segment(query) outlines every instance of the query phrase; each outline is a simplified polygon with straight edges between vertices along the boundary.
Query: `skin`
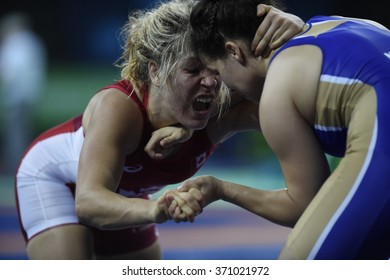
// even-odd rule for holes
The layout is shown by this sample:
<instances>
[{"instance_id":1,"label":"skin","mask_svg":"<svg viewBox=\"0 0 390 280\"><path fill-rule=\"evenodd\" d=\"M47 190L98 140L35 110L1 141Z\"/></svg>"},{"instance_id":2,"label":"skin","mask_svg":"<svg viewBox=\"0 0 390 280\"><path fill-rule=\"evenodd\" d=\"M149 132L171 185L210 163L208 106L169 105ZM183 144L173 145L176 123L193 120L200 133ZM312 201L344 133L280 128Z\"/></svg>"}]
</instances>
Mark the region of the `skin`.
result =
<instances>
[{"instance_id":1,"label":"skin","mask_svg":"<svg viewBox=\"0 0 390 280\"><path fill-rule=\"evenodd\" d=\"M28 253L30 258L44 259L52 258L57 259L78 259L101 258L93 254L89 230L85 225L112 230L153 223L161 223L167 221L168 205L164 195L155 201L135 198L127 198L115 192L121 177L125 155L133 152L138 146L142 134L143 122L141 114L137 105L123 93L115 89L107 89L95 95L88 104L83 116L83 124L85 139L80 158L76 195L76 208L81 224L77 225L66 225L50 229L31 239L28 245ZM206 68L200 63L199 59L189 58L182 61L183 63L176 75L175 84L180 96L175 92L167 92L161 91L161 84L155 74L155 65L151 62L149 69L152 82L149 97L148 115L153 127L157 129L170 125L180 124L194 130L204 128L216 111L215 105L206 110L199 113L192 108L192 101L199 96L210 95L216 97L221 84L215 77L215 73ZM256 112L256 106L243 102L230 111L224 116L223 126L211 121L208 127L210 140L216 145L240 130L255 129L259 127ZM202 209L195 203L191 203L191 198L197 195L193 192L175 197L182 203L183 214L180 219L192 221L195 216ZM150 247L135 253L111 256L115 259L156 259L161 258L160 244L156 243ZM253 114L239 114L242 110L252 110ZM52 240L51 246L46 246L48 240ZM241 115L242 124L237 120ZM101 152L95 154L96 149Z\"/></svg>"},{"instance_id":2,"label":"skin","mask_svg":"<svg viewBox=\"0 0 390 280\"><path fill-rule=\"evenodd\" d=\"M272 50L276 49L285 43L289 39L299 32L301 32L304 26L304 22L298 17L292 14L287 14L269 5L261 4L257 6L257 15L262 16L267 15L257 30L251 45L251 50L255 57L261 56L264 58L268 58ZM171 153L172 148L175 144L184 142L189 139L192 134L192 131L181 127L167 127L155 131L145 149L145 152L149 154L150 157L162 159ZM246 98L258 104L258 98L256 95L250 99L248 95ZM259 89L263 87L264 79L262 78L257 83ZM231 92L234 93L234 89L230 88ZM236 98L233 93L232 99ZM212 133L212 129L208 131ZM240 73L236 73L238 76Z\"/></svg>"},{"instance_id":3,"label":"skin","mask_svg":"<svg viewBox=\"0 0 390 280\"><path fill-rule=\"evenodd\" d=\"M240 40L227 40L225 47L227 58L222 60L213 60L203 56L203 60L209 67L220 74L221 78L231 89L242 92L248 99L259 102L259 117L262 131L268 143L278 159L283 173L287 188L271 191L262 190L226 181L210 176L202 176L185 182L180 190L186 192L196 189L202 194L202 199L197 202L204 207L213 202L220 199L230 202L271 221L285 226L294 227L320 188L325 185L324 191L328 190L329 185L337 181L347 168L350 173L348 164L357 160L357 153L352 153L346 156L336 171L331 176L328 164L321 146L312 130L315 119L317 92L321 71L323 57L320 49L314 46L306 45L291 47L282 51L270 64L274 51L269 58L255 58L249 50L249 46ZM279 259L294 259L298 257L286 245L280 254ZM180 204L173 200L169 211L175 218L181 213ZM312 220L324 214L315 210L313 205L310 212L305 214L306 223L309 215ZM256 84L261 78L265 78L264 88L260 91ZM352 121L351 126L360 125Z\"/></svg>"},{"instance_id":4,"label":"skin","mask_svg":"<svg viewBox=\"0 0 390 280\"><path fill-rule=\"evenodd\" d=\"M83 124L86 133L84 145L81 153L78 183L76 194L76 209L81 222L105 229L117 229L146 224L163 222L167 219L160 207L159 202L134 198L129 199L114 192L119 184L125 155L134 152L138 146L142 132L142 120L141 113L135 103L128 99L126 95L115 89L110 89L95 95L86 109ZM164 92L160 92L160 82L155 76L155 66L151 64L149 68L153 83L150 87L148 115L153 127L157 129L169 125L179 123L192 129L200 129L205 127L213 111L213 107L206 111L198 112L192 108L192 103L197 97L206 95L216 97L219 86L214 77L214 73L203 67L199 68L199 63L192 64L191 60L185 61L177 76L176 83L181 95ZM97 154L92 151L103 151ZM99 209L107 209L104 213ZM93 141L98 137L100 141ZM190 67L195 65L196 69Z\"/></svg>"},{"instance_id":5,"label":"skin","mask_svg":"<svg viewBox=\"0 0 390 280\"><path fill-rule=\"evenodd\" d=\"M286 18L286 14L279 10L269 5L261 4L257 6L257 15L262 16L267 15L264 19L262 23L257 30L254 38L251 44L251 49L255 56L263 56L264 58L269 57L271 51L279 47L285 43L288 39L296 35L297 30L302 30L304 23L300 18L292 14L288 14ZM289 22L289 24L285 23Z\"/></svg>"},{"instance_id":6,"label":"skin","mask_svg":"<svg viewBox=\"0 0 390 280\"><path fill-rule=\"evenodd\" d=\"M346 174L354 171L350 169L351 163L359 160L358 153L350 153L346 155L334 173L330 174L328 163L321 146L316 137L312 128L315 120L317 93L323 59L321 50L315 46L305 45L290 47L280 52L270 65L273 54L268 58L254 58L249 51L249 47L241 40L227 40L225 47L227 58L223 60L213 60L203 57L206 64L221 75L221 79L231 88L242 93L249 99L257 98L259 105L259 116L262 133L278 159L283 173L287 188L271 191L256 189L226 181L210 176L203 176L185 182L181 188L183 193L196 188L202 195L202 200L197 201L204 207L214 201L221 199L237 205L273 222L286 226L293 227L302 216L303 222L299 224L298 235L303 225L313 231L314 226L307 222L325 214L316 209L317 203L310 205L310 211L304 213L318 191L323 186L322 191L329 197L329 186L336 183ZM293 259L302 258L287 245L282 249L279 259ZM179 204L173 201L169 211L175 217L181 212ZM265 82L262 90L256 88L256 76L260 79L265 77ZM355 120L349 122L350 128L360 124ZM356 110L355 114L366 114L361 110ZM297 234L294 229L292 235Z\"/></svg>"},{"instance_id":7,"label":"skin","mask_svg":"<svg viewBox=\"0 0 390 280\"><path fill-rule=\"evenodd\" d=\"M255 57L250 51L250 47L243 40L228 40L225 45L225 49L228 55L226 59L220 60L214 60L203 58L208 67L219 73L222 79L228 87L243 94L246 98L259 103L259 115L262 133L278 159L286 182L287 188L274 191L261 190L221 180L211 176L204 176L189 180L183 184L181 191L187 191L192 188L198 189L203 195L203 206L220 199L233 203L269 220L282 225L293 227L314 196L330 174L329 168L325 157L312 129L314 120L316 93L322 62L322 54L318 48L311 46L301 46L289 48L276 57L271 66L269 65L273 52L269 58ZM170 209L173 216L177 215L180 211L174 202ZM265 78L264 90L259 90L259 85L261 78Z\"/></svg>"},{"instance_id":8,"label":"skin","mask_svg":"<svg viewBox=\"0 0 390 280\"><path fill-rule=\"evenodd\" d=\"M181 221L193 221L195 216L201 212L204 203L202 192L196 188L187 192L169 191L155 201L133 198L127 198L115 193L121 177L125 155L132 153L138 146L142 132L142 115L137 106L123 93L115 89L107 89L95 95L88 104L83 116L83 126L85 138L80 158L75 198L77 214L81 223L76 225L65 225L49 229L32 238L29 242L27 250L30 258L37 259L82 259L101 258L93 253L90 232L86 225L112 230L153 223L161 223L171 218L169 205L180 206L180 212L175 217ZM249 102L238 102L219 122L209 121L215 114L215 106L206 111L198 112L193 109L192 102L199 96L211 96L216 97L220 84L218 77L214 71L206 68L197 58L187 58L182 60L175 79L175 92L166 91L156 73L157 65L153 62L149 62L149 73L150 77L148 115L153 127L158 129L179 124L191 130L207 127L210 140L214 144L222 142L239 131L259 128L257 109L257 105ZM278 21L278 35L266 37L267 41L260 40L264 31L259 31L254 40L254 45L259 45L257 52L262 52L263 46L267 45L269 38L283 42L301 29L301 20L293 17L289 20ZM149 247L134 253L110 256L115 259L161 259L160 245L157 241ZM281 16L273 10L262 4L259 14L267 12L277 19ZM178 147L172 147L172 153ZM141 92L134 93L141 97ZM290 28L285 28L286 23Z\"/></svg>"}]
</instances>

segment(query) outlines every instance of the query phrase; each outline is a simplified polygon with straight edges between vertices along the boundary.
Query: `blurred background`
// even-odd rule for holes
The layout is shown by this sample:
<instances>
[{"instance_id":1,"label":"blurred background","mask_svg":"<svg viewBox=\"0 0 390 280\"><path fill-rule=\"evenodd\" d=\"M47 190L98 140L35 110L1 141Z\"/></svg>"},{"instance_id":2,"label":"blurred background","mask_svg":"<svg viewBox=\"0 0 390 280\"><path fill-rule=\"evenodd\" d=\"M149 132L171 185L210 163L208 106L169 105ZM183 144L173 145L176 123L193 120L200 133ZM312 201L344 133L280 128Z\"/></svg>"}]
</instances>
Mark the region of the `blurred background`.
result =
<instances>
[{"instance_id":1,"label":"blurred background","mask_svg":"<svg viewBox=\"0 0 390 280\"><path fill-rule=\"evenodd\" d=\"M124 0L110 1L74 0L62 1L58 0L48 1L11 1L2 2L0 13L0 20L3 24L0 35L5 43L7 29L16 28L11 25L24 24L31 30L30 38L22 38L23 42L16 47L9 42L7 59L2 59L3 69L13 67L18 84L7 70L1 70L0 121L0 145L1 149L0 166L0 174L8 173L12 175L14 171L15 160L9 157L10 152L17 155L17 151L10 150L9 145L18 145L17 149L21 149L39 133L52 126L82 112L90 97L102 87L109 84L119 77L118 69L113 65L122 52L118 42L119 30L126 20L129 11L133 9L144 8L154 4L152 0L134 1ZM305 20L313 15L322 14L336 14L374 19L387 26L390 26L390 17L383 7L384 1L375 0L368 2L360 0L315 0L284 0L288 10ZM223 158L230 157L237 161L248 161L248 156L256 159L259 154L266 152L259 148L258 135L241 135L257 145L236 145L241 139L237 137L221 149L228 151ZM26 133L15 134L9 126L10 122L17 126L26 119L19 130ZM25 101L23 109L10 110L10 106L15 106ZM11 121L6 112L13 112L19 116L23 113L23 117L14 117ZM7 79L12 81L12 91L6 85ZM17 101L16 90L24 91ZM24 53L24 59L16 59L19 53ZM14 136L13 141L7 140L7 134ZM26 45L25 49L19 46ZM22 143L13 143L18 140Z\"/></svg>"},{"instance_id":2,"label":"blurred background","mask_svg":"<svg viewBox=\"0 0 390 280\"><path fill-rule=\"evenodd\" d=\"M154 5L155 1L147 0L138 1L120 0L113 1L91 0L13 1L7 0L2 2L0 12L0 258L25 258L24 245L20 237L16 216L13 192L13 177L19 160L24 150L33 138L45 130L82 112L91 96L98 90L119 78L119 70L113 65L121 53L118 37L121 26L125 23L129 11ZM274 258L288 232L287 229L270 224L231 206L215 204L213 211L201 218L197 228L190 224L185 226L170 224L161 227L161 236L168 249L166 258ZM230 140L219 149L199 174L210 174L241 183L263 188L283 187L283 181L279 167L261 135L254 133L244 133ZM369 2L360 0L284 0L288 11L297 15L306 20L314 15L340 15L373 19L390 28L390 18L385 7L385 0L374 0ZM187 249L188 243L184 237L192 233L195 246L203 250ZM223 239L209 237L223 233L227 234L226 227L230 228L230 235ZM265 255L259 255L257 245L272 246L262 250ZM220 226L211 232L204 232L218 221ZM179 228L182 234L175 237L175 242L170 238ZM216 247L213 253L203 247L212 247L213 243ZM256 229L269 233L265 239L265 234L257 234ZM233 251L228 251L229 246L235 246ZM197 232L203 224L203 233ZM253 232L248 236L243 232ZM228 219L225 213L230 213ZM209 240L208 245L203 242Z\"/></svg>"}]
</instances>

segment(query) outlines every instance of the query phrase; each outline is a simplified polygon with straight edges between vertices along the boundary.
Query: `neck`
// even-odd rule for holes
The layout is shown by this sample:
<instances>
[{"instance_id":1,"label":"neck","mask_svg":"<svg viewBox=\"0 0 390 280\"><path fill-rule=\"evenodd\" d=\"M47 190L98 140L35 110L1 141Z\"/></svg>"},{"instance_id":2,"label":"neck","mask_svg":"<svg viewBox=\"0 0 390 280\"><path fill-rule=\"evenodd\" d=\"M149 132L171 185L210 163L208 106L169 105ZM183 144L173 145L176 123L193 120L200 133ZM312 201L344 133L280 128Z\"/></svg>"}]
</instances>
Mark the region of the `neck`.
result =
<instances>
[{"instance_id":1,"label":"neck","mask_svg":"<svg viewBox=\"0 0 390 280\"><path fill-rule=\"evenodd\" d=\"M267 57L261 57L263 56L256 57L257 61L257 64L259 75L264 78L266 77L270 64L273 58L276 53L280 48L279 46L279 48L272 50Z\"/></svg>"}]
</instances>

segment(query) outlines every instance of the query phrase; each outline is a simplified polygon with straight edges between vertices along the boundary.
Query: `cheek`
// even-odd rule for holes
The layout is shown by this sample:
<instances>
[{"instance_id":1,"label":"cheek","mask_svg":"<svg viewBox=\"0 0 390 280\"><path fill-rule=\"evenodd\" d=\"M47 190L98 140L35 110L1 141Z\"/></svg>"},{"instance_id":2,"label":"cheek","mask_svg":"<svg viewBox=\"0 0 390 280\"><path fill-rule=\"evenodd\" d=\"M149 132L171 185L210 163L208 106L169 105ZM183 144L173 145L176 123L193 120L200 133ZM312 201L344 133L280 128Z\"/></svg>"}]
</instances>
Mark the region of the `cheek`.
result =
<instances>
[{"instance_id":1,"label":"cheek","mask_svg":"<svg viewBox=\"0 0 390 280\"><path fill-rule=\"evenodd\" d=\"M233 87L234 87L235 82L233 78L232 80L232 75L229 73L221 73L220 76L221 80L226 86L230 88Z\"/></svg>"},{"instance_id":2,"label":"cheek","mask_svg":"<svg viewBox=\"0 0 390 280\"><path fill-rule=\"evenodd\" d=\"M200 83L200 79L197 77L182 77L177 79L176 87L182 92L190 92L196 90Z\"/></svg>"},{"instance_id":3,"label":"cheek","mask_svg":"<svg viewBox=\"0 0 390 280\"><path fill-rule=\"evenodd\" d=\"M221 73L221 77L223 81L228 88L237 90L242 89L242 86L246 84L242 83L242 78L240 73L238 72L234 72L236 73L228 72L230 73L225 73L223 76Z\"/></svg>"}]
</instances>

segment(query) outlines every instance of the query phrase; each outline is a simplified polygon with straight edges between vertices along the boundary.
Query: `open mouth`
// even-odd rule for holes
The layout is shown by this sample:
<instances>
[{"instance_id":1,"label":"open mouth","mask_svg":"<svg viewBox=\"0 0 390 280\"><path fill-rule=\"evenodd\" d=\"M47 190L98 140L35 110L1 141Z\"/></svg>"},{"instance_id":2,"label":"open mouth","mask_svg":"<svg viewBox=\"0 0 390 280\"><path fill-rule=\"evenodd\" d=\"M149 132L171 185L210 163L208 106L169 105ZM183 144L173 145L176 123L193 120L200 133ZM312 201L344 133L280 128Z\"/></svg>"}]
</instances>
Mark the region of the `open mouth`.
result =
<instances>
[{"instance_id":1,"label":"open mouth","mask_svg":"<svg viewBox=\"0 0 390 280\"><path fill-rule=\"evenodd\" d=\"M212 96L199 96L193 103L193 109L196 111L205 111L209 110L211 106L214 99L214 97Z\"/></svg>"}]
</instances>

